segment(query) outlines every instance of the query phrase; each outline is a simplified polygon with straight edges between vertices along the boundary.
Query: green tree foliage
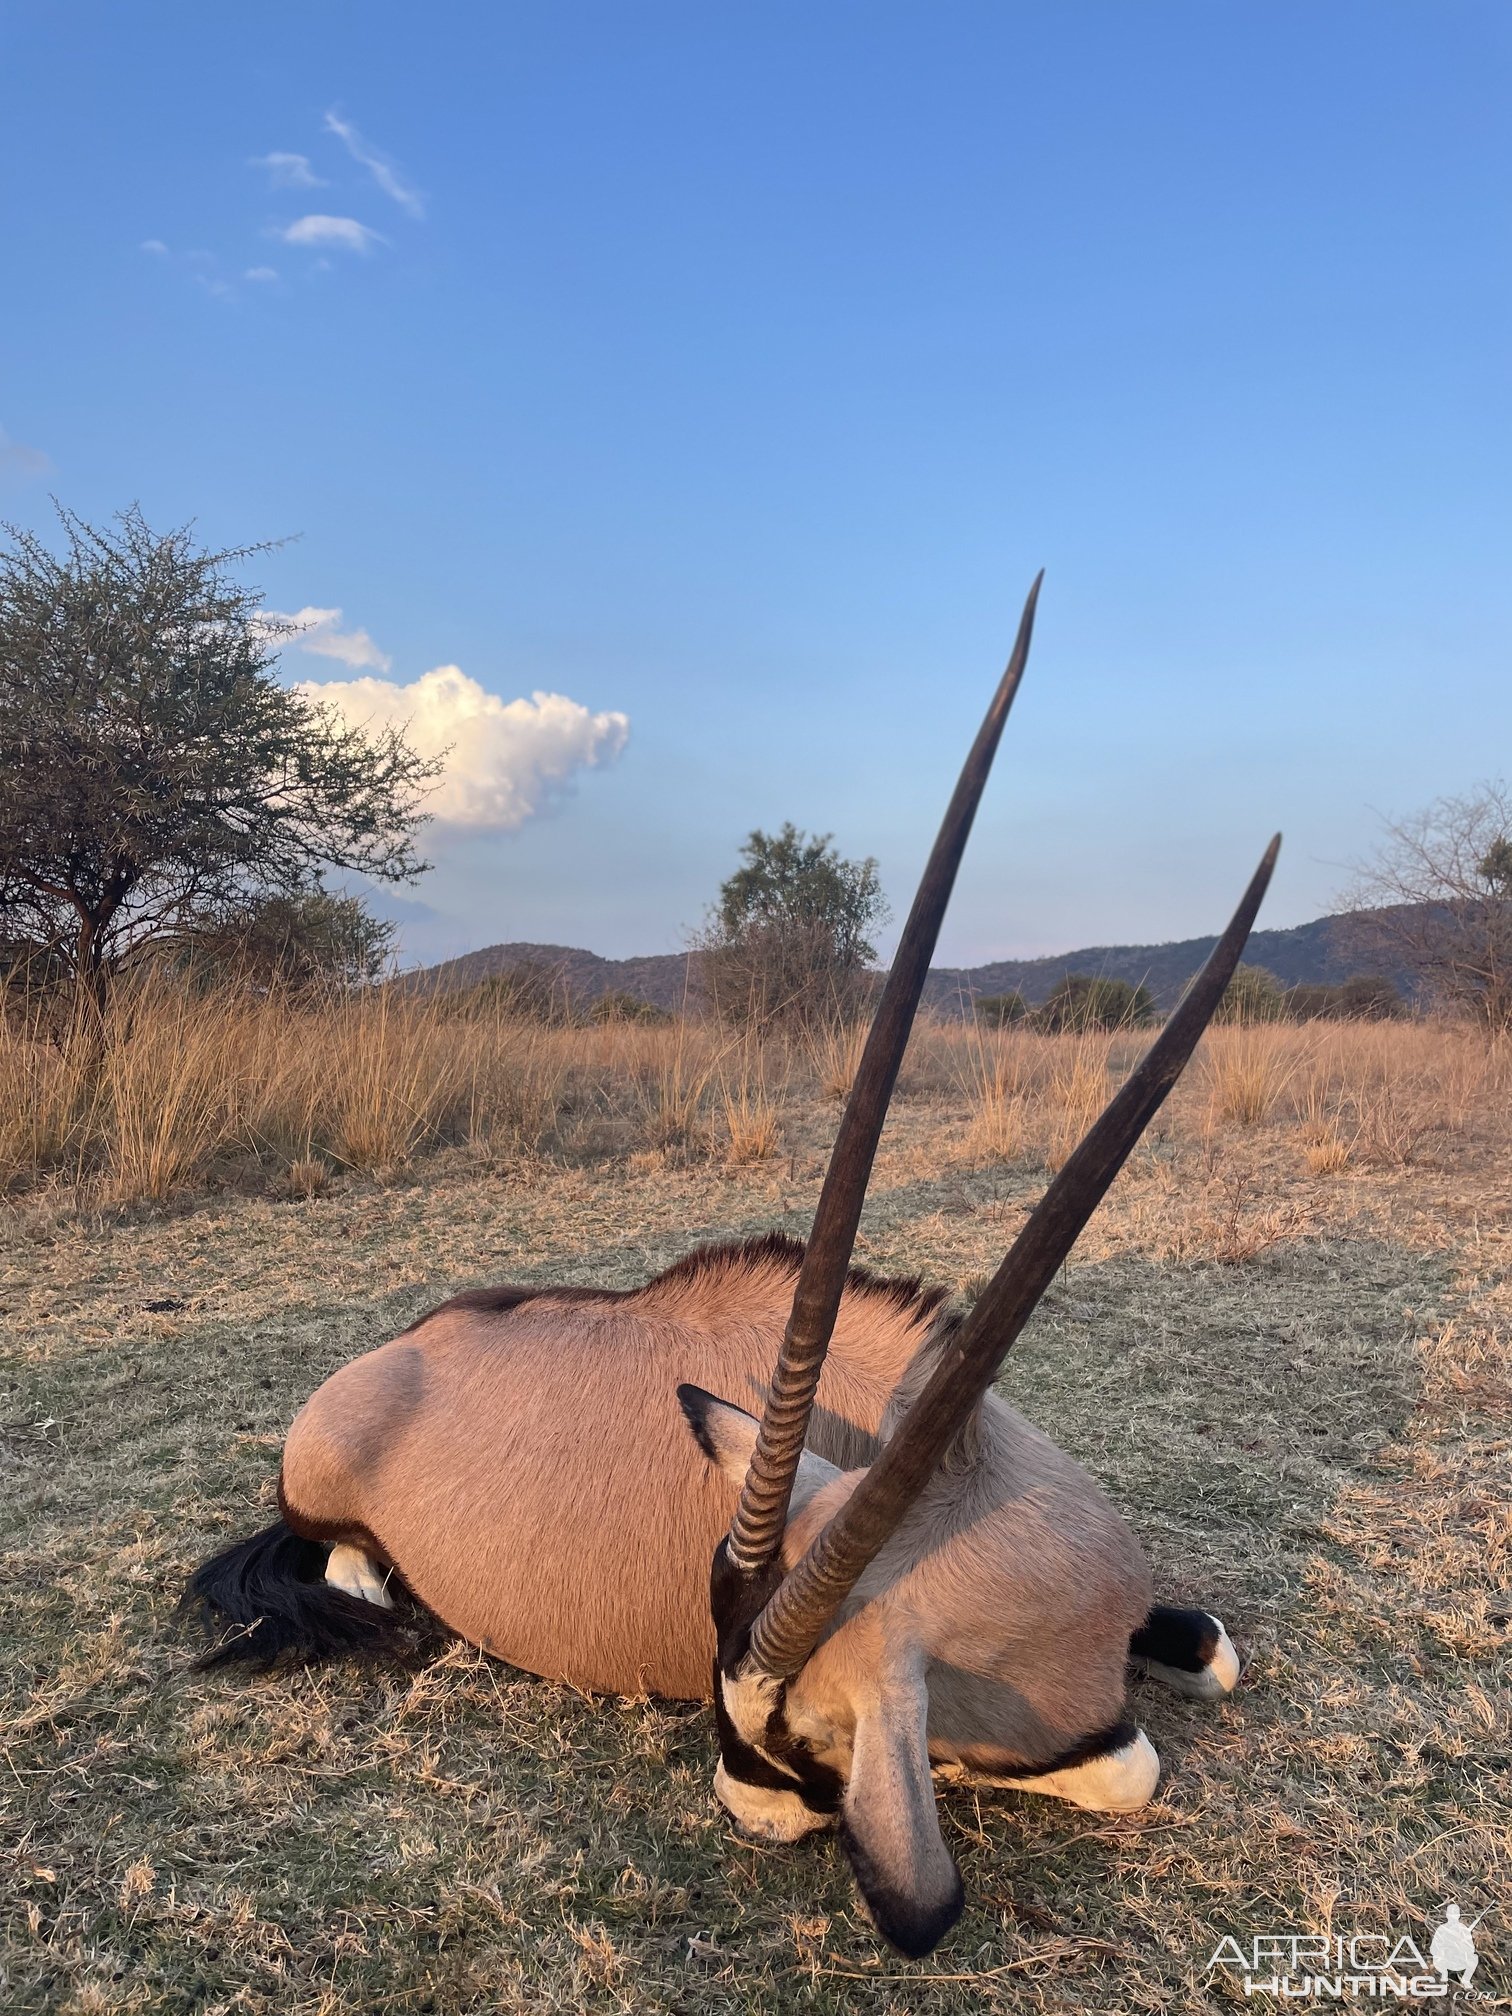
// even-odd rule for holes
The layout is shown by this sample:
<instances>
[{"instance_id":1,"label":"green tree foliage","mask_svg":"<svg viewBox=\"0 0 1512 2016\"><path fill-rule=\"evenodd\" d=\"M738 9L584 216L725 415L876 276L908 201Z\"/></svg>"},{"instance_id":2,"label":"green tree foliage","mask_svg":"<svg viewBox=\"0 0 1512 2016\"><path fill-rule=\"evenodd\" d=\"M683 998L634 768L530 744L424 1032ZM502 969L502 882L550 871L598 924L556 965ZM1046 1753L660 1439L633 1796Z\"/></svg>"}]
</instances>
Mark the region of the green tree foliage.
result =
<instances>
[{"instance_id":1,"label":"green tree foliage","mask_svg":"<svg viewBox=\"0 0 1512 2016\"><path fill-rule=\"evenodd\" d=\"M1122 980L1097 976L1067 974L1057 983L1035 1014L1036 1025L1049 1032L1107 1030L1147 1025L1154 1017L1154 1000L1144 983L1136 987Z\"/></svg>"},{"instance_id":2,"label":"green tree foliage","mask_svg":"<svg viewBox=\"0 0 1512 2016\"><path fill-rule=\"evenodd\" d=\"M755 829L740 849L744 865L720 887L719 923L727 938L763 928L821 931L838 965L865 966L875 962L876 953L866 934L887 915L874 858L848 862L835 851L830 834L808 836L787 821L775 836Z\"/></svg>"},{"instance_id":3,"label":"green tree foliage","mask_svg":"<svg viewBox=\"0 0 1512 2016\"><path fill-rule=\"evenodd\" d=\"M1213 1019L1222 1023L1251 1024L1274 1022L1284 1019L1287 1013L1287 995L1279 980L1266 968L1240 962L1235 970Z\"/></svg>"},{"instance_id":4,"label":"green tree foliage","mask_svg":"<svg viewBox=\"0 0 1512 2016\"><path fill-rule=\"evenodd\" d=\"M721 887L713 922L702 943L704 977L720 1016L745 1024L793 1023L807 1025L846 1019L860 1011L869 995L875 951L869 934L888 915L874 859L846 860L832 847L830 834L808 836L789 821L774 835L755 829L740 849L743 865Z\"/></svg>"},{"instance_id":5,"label":"green tree foliage","mask_svg":"<svg viewBox=\"0 0 1512 2016\"><path fill-rule=\"evenodd\" d=\"M440 765L415 753L396 730L369 735L274 676L279 630L233 573L256 549L204 551L186 529L156 534L134 509L103 530L62 511L62 552L53 553L33 534L12 529L0 559L0 941L13 968L74 976L103 1001L108 979L129 961L231 926L275 898L295 902L316 892L327 867L355 870L384 883L408 881L423 869L413 838L423 792Z\"/></svg>"},{"instance_id":6,"label":"green tree foliage","mask_svg":"<svg viewBox=\"0 0 1512 2016\"><path fill-rule=\"evenodd\" d=\"M1029 1013L1028 1005L1023 996L1015 990L1000 995L981 995L974 998L973 1011L976 1020L987 1028L1002 1028L1023 1022Z\"/></svg>"}]
</instances>

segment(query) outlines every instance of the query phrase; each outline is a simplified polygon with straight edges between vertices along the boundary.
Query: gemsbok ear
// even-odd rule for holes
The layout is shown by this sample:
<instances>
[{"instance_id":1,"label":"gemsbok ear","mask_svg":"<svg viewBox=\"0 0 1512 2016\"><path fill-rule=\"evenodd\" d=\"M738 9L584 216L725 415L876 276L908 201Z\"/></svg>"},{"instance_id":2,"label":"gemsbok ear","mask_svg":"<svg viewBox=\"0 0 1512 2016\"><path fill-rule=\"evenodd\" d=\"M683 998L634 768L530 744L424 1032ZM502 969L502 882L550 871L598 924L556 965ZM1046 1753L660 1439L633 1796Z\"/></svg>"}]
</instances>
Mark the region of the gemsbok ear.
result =
<instances>
[{"instance_id":1,"label":"gemsbok ear","mask_svg":"<svg viewBox=\"0 0 1512 2016\"><path fill-rule=\"evenodd\" d=\"M707 1458L738 1487L743 1486L761 1424L751 1414L691 1384L680 1384L676 1395L691 1431ZM806 1450L800 1458L790 1505L792 1517L826 1484L843 1474L836 1466Z\"/></svg>"},{"instance_id":2,"label":"gemsbok ear","mask_svg":"<svg viewBox=\"0 0 1512 2016\"><path fill-rule=\"evenodd\" d=\"M885 1678L879 1699L858 1718L849 1780L839 1830L857 1883L878 1930L905 1956L918 1959L931 1951L959 1919L965 1896L959 1871L942 1839L927 1747L928 1694L921 1667L913 1673Z\"/></svg>"}]
</instances>

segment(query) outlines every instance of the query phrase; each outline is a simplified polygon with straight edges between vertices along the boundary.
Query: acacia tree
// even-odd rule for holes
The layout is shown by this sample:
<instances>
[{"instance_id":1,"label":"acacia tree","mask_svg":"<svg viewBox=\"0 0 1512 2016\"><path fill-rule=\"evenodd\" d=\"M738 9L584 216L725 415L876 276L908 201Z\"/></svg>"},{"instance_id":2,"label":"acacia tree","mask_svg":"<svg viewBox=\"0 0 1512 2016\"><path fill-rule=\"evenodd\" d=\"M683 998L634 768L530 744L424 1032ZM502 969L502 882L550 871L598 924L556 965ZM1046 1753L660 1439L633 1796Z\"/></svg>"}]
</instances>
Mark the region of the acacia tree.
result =
<instances>
[{"instance_id":1,"label":"acacia tree","mask_svg":"<svg viewBox=\"0 0 1512 2016\"><path fill-rule=\"evenodd\" d=\"M64 550L54 554L32 533L7 528L9 547L0 552L0 948L10 969L74 977L102 1004L111 977L146 952L225 928L272 899L297 900L319 890L326 869L352 870L388 883L411 880L425 867L413 844L422 793L440 766L412 750L397 729L370 734L279 682L273 670L283 629L232 571L263 547L203 551L186 528L155 534L135 507L101 530L60 508Z\"/></svg>"},{"instance_id":2,"label":"acacia tree","mask_svg":"<svg viewBox=\"0 0 1512 2016\"><path fill-rule=\"evenodd\" d=\"M1373 859L1359 868L1346 901L1359 912L1354 934L1361 950L1411 973L1425 997L1472 1018L1493 1034L1512 1029L1512 798L1502 781L1487 782L1468 795L1443 797L1416 814L1386 824L1386 837Z\"/></svg>"},{"instance_id":3,"label":"acacia tree","mask_svg":"<svg viewBox=\"0 0 1512 2016\"><path fill-rule=\"evenodd\" d=\"M831 834L808 835L787 821L775 835L754 829L740 849L743 865L721 885L715 916L702 942L704 972L720 1014L742 1022L810 1024L848 1018L862 1006L876 954L868 934L888 916L875 859L846 860L833 847Z\"/></svg>"}]
</instances>

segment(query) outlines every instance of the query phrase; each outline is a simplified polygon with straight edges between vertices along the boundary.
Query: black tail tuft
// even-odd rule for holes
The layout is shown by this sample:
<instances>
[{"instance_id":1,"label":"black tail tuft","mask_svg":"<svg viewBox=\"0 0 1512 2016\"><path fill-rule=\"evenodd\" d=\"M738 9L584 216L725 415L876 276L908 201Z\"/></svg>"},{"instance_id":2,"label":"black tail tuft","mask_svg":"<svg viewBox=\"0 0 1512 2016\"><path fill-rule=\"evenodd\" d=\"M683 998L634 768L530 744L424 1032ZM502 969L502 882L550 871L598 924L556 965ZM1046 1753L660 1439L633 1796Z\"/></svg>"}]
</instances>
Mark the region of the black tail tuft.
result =
<instances>
[{"instance_id":1,"label":"black tail tuft","mask_svg":"<svg viewBox=\"0 0 1512 2016\"><path fill-rule=\"evenodd\" d=\"M385 1610L334 1587L323 1579L328 1551L324 1545L298 1536L281 1520L202 1564L191 1577L179 1607L219 1639L194 1662L201 1670L239 1661L263 1669L288 1654L307 1664L335 1656L412 1650L421 1617L408 1602L399 1610Z\"/></svg>"}]
</instances>

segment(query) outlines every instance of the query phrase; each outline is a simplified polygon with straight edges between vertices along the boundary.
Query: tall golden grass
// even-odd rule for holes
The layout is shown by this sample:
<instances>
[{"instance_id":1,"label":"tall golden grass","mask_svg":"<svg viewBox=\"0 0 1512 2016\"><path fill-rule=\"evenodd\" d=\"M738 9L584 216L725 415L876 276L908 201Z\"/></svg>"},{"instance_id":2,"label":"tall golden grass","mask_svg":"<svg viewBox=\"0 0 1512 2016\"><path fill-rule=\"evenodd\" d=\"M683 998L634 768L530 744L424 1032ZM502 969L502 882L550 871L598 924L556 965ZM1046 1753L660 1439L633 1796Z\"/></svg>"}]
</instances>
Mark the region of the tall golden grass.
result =
<instances>
[{"instance_id":1,"label":"tall golden grass","mask_svg":"<svg viewBox=\"0 0 1512 2016\"><path fill-rule=\"evenodd\" d=\"M776 1155L788 1130L822 1129L853 1078L865 1031L850 1027L802 1045L727 1036L696 1019L554 1028L512 1017L507 1005L380 989L310 1002L229 987L206 991L154 978L120 993L104 1027L60 1039L24 1008L0 1016L0 1194L52 1189L106 1203L166 1197L219 1183L312 1195L342 1171L391 1172L445 1146L464 1146L493 1163L644 1152L754 1164ZM1433 1140L1482 1123L1506 1129L1512 1104L1512 1049L1448 1024L1312 1024L1214 1028L1160 1123L1167 1132L1211 1146L1225 1130L1274 1129L1294 1142L1300 1164L1319 1177L1359 1164L1407 1168ZM912 1039L898 1094L938 1106L949 1155L971 1164L1022 1162L1056 1170L1146 1045L1143 1034L1061 1035L924 1020Z\"/></svg>"}]
</instances>

